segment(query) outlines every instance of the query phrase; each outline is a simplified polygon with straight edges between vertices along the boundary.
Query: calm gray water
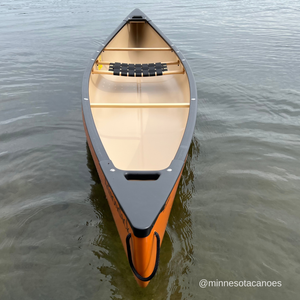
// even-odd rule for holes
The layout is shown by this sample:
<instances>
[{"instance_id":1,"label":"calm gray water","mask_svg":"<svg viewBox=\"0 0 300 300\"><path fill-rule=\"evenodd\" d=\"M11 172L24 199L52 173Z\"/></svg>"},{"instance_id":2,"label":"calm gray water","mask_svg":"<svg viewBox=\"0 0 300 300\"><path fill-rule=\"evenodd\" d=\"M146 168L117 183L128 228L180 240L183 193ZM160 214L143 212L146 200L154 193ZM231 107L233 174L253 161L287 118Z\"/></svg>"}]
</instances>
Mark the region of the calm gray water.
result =
<instances>
[{"instance_id":1,"label":"calm gray water","mask_svg":"<svg viewBox=\"0 0 300 300\"><path fill-rule=\"evenodd\" d=\"M204 299L299 299L300 263L300 60L300 2L291 0L241 1L220 0L205 1L144 1L127 4L121 1L37 0L2 0L0 4L0 266L0 299L56 299ZM135 7L141 8L184 53L194 72L198 88L198 117L195 133L162 246L158 273L146 289L139 289L132 275L86 142L81 115L81 82L84 69L98 46ZM215 280L247 280L282 281L282 287L218 287L199 288L200 279Z\"/></svg>"}]
</instances>

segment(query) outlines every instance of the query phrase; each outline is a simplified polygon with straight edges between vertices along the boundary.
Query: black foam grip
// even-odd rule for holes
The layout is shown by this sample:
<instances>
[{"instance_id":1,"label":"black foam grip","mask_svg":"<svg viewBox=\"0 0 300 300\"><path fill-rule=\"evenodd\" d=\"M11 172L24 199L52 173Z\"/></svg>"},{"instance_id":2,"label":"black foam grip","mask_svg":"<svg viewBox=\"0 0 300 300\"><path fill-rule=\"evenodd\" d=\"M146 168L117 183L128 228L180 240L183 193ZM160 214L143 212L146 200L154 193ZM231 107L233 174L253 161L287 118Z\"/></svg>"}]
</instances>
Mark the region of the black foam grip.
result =
<instances>
[{"instance_id":1,"label":"black foam grip","mask_svg":"<svg viewBox=\"0 0 300 300\"><path fill-rule=\"evenodd\" d=\"M120 71L120 69L115 68L114 71L114 75L119 75Z\"/></svg>"}]
</instances>

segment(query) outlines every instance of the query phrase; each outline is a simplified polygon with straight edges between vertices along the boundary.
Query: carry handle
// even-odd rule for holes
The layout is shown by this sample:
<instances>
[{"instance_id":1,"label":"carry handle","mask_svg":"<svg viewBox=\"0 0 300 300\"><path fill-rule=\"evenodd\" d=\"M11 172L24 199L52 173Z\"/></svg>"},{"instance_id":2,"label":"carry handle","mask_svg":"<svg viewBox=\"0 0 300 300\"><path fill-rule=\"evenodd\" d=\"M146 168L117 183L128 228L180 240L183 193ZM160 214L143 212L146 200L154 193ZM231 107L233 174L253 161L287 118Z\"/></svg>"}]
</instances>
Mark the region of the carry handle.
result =
<instances>
[{"instance_id":1,"label":"carry handle","mask_svg":"<svg viewBox=\"0 0 300 300\"><path fill-rule=\"evenodd\" d=\"M158 233L156 232L154 232L155 237L156 235L157 243L157 251L155 264L154 269L150 276L146 277L142 277L137 271L134 266L133 263L131 255L130 243L129 242L131 237L131 233L128 234L126 238L127 252L128 256L128 260L131 268L135 276L140 280L145 282L150 280L153 278L157 271L159 262L160 248L160 237Z\"/></svg>"}]
</instances>

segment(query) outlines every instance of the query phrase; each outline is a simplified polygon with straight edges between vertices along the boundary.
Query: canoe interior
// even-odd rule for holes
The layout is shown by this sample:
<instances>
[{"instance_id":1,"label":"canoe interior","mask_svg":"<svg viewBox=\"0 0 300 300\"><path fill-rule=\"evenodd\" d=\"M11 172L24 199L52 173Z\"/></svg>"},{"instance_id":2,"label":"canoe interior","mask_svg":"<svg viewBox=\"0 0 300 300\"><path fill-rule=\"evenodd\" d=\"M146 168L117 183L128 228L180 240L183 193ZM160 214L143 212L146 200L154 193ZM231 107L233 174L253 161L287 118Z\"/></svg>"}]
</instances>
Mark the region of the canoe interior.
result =
<instances>
[{"instance_id":1,"label":"canoe interior","mask_svg":"<svg viewBox=\"0 0 300 300\"><path fill-rule=\"evenodd\" d=\"M97 130L107 154L116 168L123 170L151 171L164 169L168 167L173 159L180 145L186 127L189 111L189 106L183 103L190 103L190 90L187 76L184 72L180 74L167 75L148 77L128 77L100 74L91 74L89 84L89 95L92 113ZM106 46L106 48L171 48L147 22L128 22ZM168 51L109 51L104 50L98 57L99 65L102 71L109 71L109 65L100 65L102 61L114 63L116 62L138 64L178 61L178 64L168 64L168 71L185 71L176 54L171 49ZM131 106L136 103L143 103L147 104L162 103L161 107L157 106L153 107L147 105L143 107ZM114 107L103 107L95 103L122 104ZM182 103L178 106L168 107L165 103Z\"/></svg>"}]
</instances>

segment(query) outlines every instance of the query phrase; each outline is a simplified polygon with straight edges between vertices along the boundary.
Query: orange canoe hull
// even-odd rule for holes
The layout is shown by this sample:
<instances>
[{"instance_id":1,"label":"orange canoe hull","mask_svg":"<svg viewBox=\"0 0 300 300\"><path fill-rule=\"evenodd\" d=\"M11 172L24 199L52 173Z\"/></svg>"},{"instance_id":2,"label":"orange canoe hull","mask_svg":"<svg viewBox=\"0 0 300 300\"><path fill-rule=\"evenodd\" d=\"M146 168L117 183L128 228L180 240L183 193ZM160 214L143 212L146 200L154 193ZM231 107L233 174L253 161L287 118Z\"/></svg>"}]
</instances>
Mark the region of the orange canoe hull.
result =
<instances>
[{"instance_id":1,"label":"orange canoe hull","mask_svg":"<svg viewBox=\"0 0 300 300\"><path fill-rule=\"evenodd\" d=\"M192 71L183 54L140 9L134 9L99 47L90 60L83 76L82 89L82 109L84 126L89 147L103 187L130 266L137 282L142 287L146 287L154 276L158 268L160 249L173 203L191 143L196 122L197 110L197 87Z\"/></svg>"},{"instance_id":2,"label":"orange canoe hull","mask_svg":"<svg viewBox=\"0 0 300 300\"><path fill-rule=\"evenodd\" d=\"M128 234L131 234L130 245L132 258L135 269L141 276L146 278L151 275L155 267L156 257L157 256L155 232L159 233L160 241L160 245L161 245L166 228L169 217L176 193L181 176L182 170L167 200L163 210L159 215L150 233L147 237L140 238L135 236L128 220L122 211L116 198L111 188L104 175L93 147L87 130L85 121L83 115L84 127L89 147L102 185L107 199L116 225L125 251L128 257L126 241ZM137 282L141 287L146 287L150 281L141 281L134 275Z\"/></svg>"}]
</instances>

